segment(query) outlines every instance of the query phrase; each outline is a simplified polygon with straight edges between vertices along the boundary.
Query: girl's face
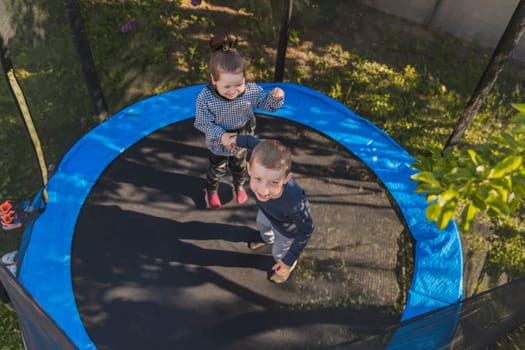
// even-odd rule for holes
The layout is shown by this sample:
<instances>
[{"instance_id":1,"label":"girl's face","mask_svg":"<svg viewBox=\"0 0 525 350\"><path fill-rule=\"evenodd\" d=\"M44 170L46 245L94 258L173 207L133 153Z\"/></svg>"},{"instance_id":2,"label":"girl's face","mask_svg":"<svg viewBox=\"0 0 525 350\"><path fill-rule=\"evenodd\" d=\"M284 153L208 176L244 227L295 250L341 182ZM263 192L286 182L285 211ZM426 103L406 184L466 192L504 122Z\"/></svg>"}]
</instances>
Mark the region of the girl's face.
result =
<instances>
[{"instance_id":1,"label":"girl's face","mask_svg":"<svg viewBox=\"0 0 525 350\"><path fill-rule=\"evenodd\" d=\"M284 186L292 176L292 174L285 175L285 170L270 169L266 168L254 159L253 162L247 164L247 169L250 176L250 188L257 198L259 200L264 202L273 199L277 199L282 195Z\"/></svg>"},{"instance_id":2,"label":"girl's face","mask_svg":"<svg viewBox=\"0 0 525 350\"><path fill-rule=\"evenodd\" d=\"M234 99L244 92L245 88L245 78L242 72L238 73L224 72L220 72L218 80L214 80L212 75L212 82L215 86L219 94L224 97L230 100Z\"/></svg>"}]
</instances>

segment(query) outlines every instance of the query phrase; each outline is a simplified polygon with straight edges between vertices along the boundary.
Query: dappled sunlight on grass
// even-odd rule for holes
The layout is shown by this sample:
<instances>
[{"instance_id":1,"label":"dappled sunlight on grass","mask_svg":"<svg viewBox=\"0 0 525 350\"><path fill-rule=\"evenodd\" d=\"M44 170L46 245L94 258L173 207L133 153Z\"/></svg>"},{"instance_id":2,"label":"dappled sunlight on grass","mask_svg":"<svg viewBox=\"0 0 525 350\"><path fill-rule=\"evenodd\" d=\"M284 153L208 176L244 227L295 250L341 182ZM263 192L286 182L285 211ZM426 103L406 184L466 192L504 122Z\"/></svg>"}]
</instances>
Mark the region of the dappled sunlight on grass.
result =
<instances>
[{"instance_id":1,"label":"dappled sunlight on grass","mask_svg":"<svg viewBox=\"0 0 525 350\"><path fill-rule=\"evenodd\" d=\"M199 5L194 6L188 1L181 1L181 8L189 10L205 10L213 12L224 13L232 15L250 16L254 16L254 14L246 10L246 8L234 9L231 7L218 5L206 2L207 1L201 1Z\"/></svg>"},{"instance_id":2,"label":"dappled sunlight on grass","mask_svg":"<svg viewBox=\"0 0 525 350\"><path fill-rule=\"evenodd\" d=\"M357 113L377 124L409 150L416 153L423 152L429 143L439 144L445 142L456 118L454 114L459 115L462 107L460 94L453 89L449 89L431 76L419 71L415 67L408 65L401 70L377 62L365 60L361 57L339 50L327 50L325 56L317 56L311 52L311 58L309 72L315 72L312 85L325 85L327 90L323 91L332 97L343 102ZM301 82L308 85L303 76ZM345 63L337 65L333 62ZM296 74L302 73L299 69Z\"/></svg>"}]
</instances>

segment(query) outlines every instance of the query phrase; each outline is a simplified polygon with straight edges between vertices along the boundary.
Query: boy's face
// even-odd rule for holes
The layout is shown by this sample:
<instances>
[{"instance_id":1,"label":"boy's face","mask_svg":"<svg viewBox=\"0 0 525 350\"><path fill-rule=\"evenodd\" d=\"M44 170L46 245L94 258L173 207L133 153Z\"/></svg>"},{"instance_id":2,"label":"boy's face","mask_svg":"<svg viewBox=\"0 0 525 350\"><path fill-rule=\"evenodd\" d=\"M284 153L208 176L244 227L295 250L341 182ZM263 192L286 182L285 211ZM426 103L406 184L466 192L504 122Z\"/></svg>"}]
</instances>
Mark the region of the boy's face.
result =
<instances>
[{"instance_id":1,"label":"boy's face","mask_svg":"<svg viewBox=\"0 0 525 350\"><path fill-rule=\"evenodd\" d=\"M221 72L218 80L214 80L212 75L212 83L216 86L217 91L220 95L230 100L234 99L244 92L245 88L245 78L243 72L237 73Z\"/></svg>"},{"instance_id":2,"label":"boy's face","mask_svg":"<svg viewBox=\"0 0 525 350\"><path fill-rule=\"evenodd\" d=\"M247 164L247 170L250 177L250 188L257 198L261 201L266 201L273 199L279 198L282 194L284 186L291 178L292 174L285 175L285 171L283 170L268 169L263 166L255 159L252 162Z\"/></svg>"}]
</instances>

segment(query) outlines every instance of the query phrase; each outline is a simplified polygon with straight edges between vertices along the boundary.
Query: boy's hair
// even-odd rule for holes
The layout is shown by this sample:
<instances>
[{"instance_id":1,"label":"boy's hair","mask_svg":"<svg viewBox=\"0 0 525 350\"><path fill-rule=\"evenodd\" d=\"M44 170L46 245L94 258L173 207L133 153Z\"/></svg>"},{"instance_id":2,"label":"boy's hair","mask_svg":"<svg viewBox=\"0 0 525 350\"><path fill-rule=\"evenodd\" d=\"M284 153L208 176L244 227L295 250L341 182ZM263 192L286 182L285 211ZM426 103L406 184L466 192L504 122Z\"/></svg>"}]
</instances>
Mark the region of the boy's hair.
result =
<instances>
[{"instance_id":1,"label":"boy's hair","mask_svg":"<svg viewBox=\"0 0 525 350\"><path fill-rule=\"evenodd\" d=\"M214 80L219 80L220 74L224 72L231 73L242 73L245 78L247 78L247 68L244 60L237 50L237 44L241 41L240 37L233 34L229 34L225 35L218 35L211 38L209 43L212 50L209 61L209 70Z\"/></svg>"},{"instance_id":2,"label":"boy's hair","mask_svg":"<svg viewBox=\"0 0 525 350\"><path fill-rule=\"evenodd\" d=\"M275 170L284 170L285 176L286 176L291 172L292 158L290 150L280 142L272 139L260 141L253 150L250 159L250 165L252 165L255 160L265 168Z\"/></svg>"}]
</instances>

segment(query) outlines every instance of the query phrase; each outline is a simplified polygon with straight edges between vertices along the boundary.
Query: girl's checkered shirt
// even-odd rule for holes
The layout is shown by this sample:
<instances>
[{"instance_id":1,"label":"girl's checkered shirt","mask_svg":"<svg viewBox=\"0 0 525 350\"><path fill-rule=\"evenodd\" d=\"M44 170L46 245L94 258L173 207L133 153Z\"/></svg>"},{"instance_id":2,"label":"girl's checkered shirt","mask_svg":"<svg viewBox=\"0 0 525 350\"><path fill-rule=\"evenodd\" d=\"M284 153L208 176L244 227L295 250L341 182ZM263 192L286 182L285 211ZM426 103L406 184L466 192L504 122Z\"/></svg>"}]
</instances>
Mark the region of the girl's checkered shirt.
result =
<instances>
[{"instance_id":1,"label":"girl's checkered shirt","mask_svg":"<svg viewBox=\"0 0 525 350\"><path fill-rule=\"evenodd\" d=\"M237 130L243 127L249 122L255 128L255 109L260 109L272 112L282 107L284 103L284 99L277 99L268 93L264 92L262 88L254 83L247 83L243 94L232 100L227 99L219 95L211 84L207 86L198 94L196 102L196 113L194 126L205 134L207 146L211 152L217 155L231 156L237 154L241 150L230 150L223 146L220 141L224 132Z\"/></svg>"}]
</instances>

